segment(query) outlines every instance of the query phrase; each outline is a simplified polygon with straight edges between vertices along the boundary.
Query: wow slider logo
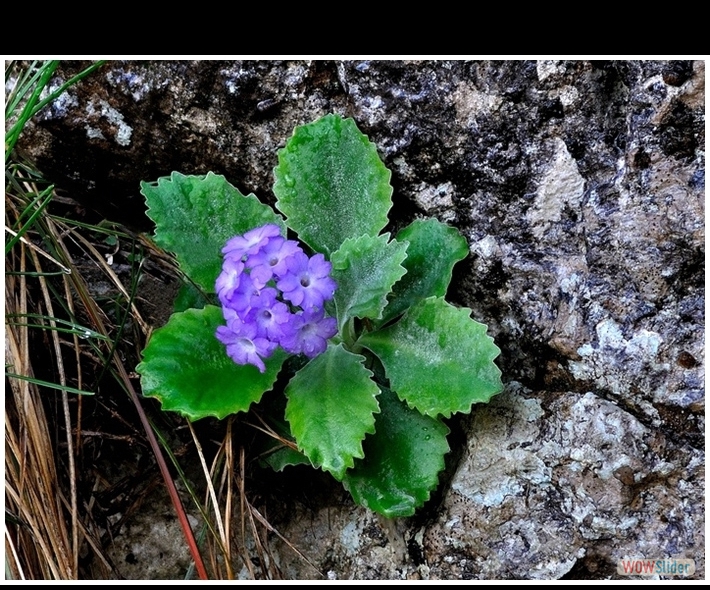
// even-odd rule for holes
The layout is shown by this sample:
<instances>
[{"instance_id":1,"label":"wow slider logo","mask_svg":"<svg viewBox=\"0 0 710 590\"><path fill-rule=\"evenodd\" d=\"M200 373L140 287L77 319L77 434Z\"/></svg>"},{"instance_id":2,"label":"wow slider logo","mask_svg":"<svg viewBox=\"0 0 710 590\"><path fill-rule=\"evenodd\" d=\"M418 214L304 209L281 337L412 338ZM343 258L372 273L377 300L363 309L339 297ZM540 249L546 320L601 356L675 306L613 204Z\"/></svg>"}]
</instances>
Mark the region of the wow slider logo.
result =
<instances>
[{"instance_id":1,"label":"wow slider logo","mask_svg":"<svg viewBox=\"0 0 710 590\"><path fill-rule=\"evenodd\" d=\"M663 559L620 559L617 564L617 573L621 575L662 576L689 576L695 574L695 563L693 559L677 559L665 558Z\"/></svg>"}]
</instances>

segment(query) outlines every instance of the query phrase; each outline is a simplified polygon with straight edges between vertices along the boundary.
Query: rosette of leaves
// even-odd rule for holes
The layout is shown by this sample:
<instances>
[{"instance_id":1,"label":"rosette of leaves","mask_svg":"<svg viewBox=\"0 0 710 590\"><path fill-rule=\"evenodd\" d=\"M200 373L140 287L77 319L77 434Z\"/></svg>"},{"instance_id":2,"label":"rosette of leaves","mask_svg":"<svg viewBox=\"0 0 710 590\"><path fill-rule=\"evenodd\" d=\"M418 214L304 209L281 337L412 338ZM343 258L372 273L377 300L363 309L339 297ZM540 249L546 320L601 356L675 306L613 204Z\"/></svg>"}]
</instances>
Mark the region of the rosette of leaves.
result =
<instances>
[{"instance_id":1,"label":"rosette of leaves","mask_svg":"<svg viewBox=\"0 0 710 590\"><path fill-rule=\"evenodd\" d=\"M429 497L444 466L448 429L441 420L457 412L469 412L474 403L486 402L502 389L500 372L493 361L500 352L482 324L470 318L470 309L452 307L444 298L455 263L467 256L467 243L455 229L433 219L415 221L394 236L383 232L392 203L390 175L373 145L352 120L330 115L298 128L278 155L275 177L276 212L252 195L243 195L220 175L186 176L177 173L141 187L156 226L155 243L173 252L188 277L214 300L214 284L221 267L220 250L229 238L270 222L290 230L313 252L322 253L332 264L332 276L338 285L328 313L337 319L338 331L323 353L301 365L285 386L285 416L274 416L299 448L277 447L266 461L276 469L305 462L329 472L348 489L357 502L388 517L410 515ZM165 326L155 331L138 366L144 394L158 398L166 409L180 412L192 420L245 411L272 388L288 354L279 351L267 359L264 374L252 365L235 365L214 333L223 320L220 308L209 304L176 312Z\"/></svg>"}]
</instances>

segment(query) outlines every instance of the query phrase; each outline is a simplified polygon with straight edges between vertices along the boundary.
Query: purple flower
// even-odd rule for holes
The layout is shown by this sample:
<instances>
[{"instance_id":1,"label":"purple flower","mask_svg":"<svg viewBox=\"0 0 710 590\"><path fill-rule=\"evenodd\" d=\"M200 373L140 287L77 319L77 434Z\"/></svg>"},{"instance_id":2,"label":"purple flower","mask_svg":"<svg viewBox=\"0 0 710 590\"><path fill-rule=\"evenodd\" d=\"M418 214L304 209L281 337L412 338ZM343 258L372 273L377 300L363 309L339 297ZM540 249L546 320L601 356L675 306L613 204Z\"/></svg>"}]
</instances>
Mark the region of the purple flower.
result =
<instances>
[{"instance_id":1,"label":"purple flower","mask_svg":"<svg viewBox=\"0 0 710 590\"><path fill-rule=\"evenodd\" d=\"M227 305L233 296L235 291L239 286L244 268L244 263L234 257L227 255L224 260L221 273L216 280L215 289L220 300L223 305Z\"/></svg>"},{"instance_id":2,"label":"purple flower","mask_svg":"<svg viewBox=\"0 0 710 590\"><path fill-rule=\"evenodd\" d=\"M221 303L226 325L217 329L216 336L226 347L228 355L238 364L251 364L265 372L264 358L268 358L279 345L290 354L304 354L312 359L326 350L327 340L337 333L337 322L335 318L325 317L324 302L333 298L337 283L329 276L332 266L321 253L309 258L295 241L285 239L276 224L267 224L230 239L222 250L224 257L222 271L216 281L215 288Z\"/></svg>"},{"instance_id":3,"label":"purple flower","mask_svg":"<svg viewBox=\"0 0 710 590\"><path fill-rule=\"evenodd\" d=\"M254 284L250 276L243 272L240 277L238 286L232 290L230 296L224 299L220 298L223 306L229 307L239 312L246 312L252 304L252 297L259 297L260 291Z\"/></svg>"},{"instance_id":4,"label":"purple flower","mask_svg":"<svg viewBox=\"0 0 710 590\"><path fill-rule=\"evenodd\" d=\"M256 325L258 336L265 337L274 342L279 342L284 335L284 331L286 326L293 316L285 303L276 300L276 289L264 289L258 298L252 298L253 306L245 316L244 322Z\"/></svg>"},{"instance_id":5,"label":"purple flower","mask_svg":"<svg viewBox=\"0 0 710 590\"><path fill-rule=\"evenodd\" d=\"M261 247L266 244L269 239L280 235L280 230L278 226L274 224L268 224L263 226L255 228L247 232L242 236L236 236L227 241L226 245L222 250L222 254L230 254L236 256L239 260L244 256L258 252Z\"/></svg>"},{"instance_id":6,"label":"purple flower","mask_svg":"<svg viewBox=\"0 0 710 590\"><path fill-rule=\"evenodd\" d=\"M300 314L292 316L291 320L288 325L288 333L282 338L280 345L288 352L294 354L302 353L311 358L323 353L327 347L327 339L333 337L337 332L337 322L335 318L324 316L324 309L314 307Z\"/></svg>"},{"instance_id":7,"label":"purple flower","mask_svg":"<svg viewBox=\"0 0 710 590\"><path fill-rule=\"evenodd\" d=\"M337 284L329 275L332 267L331 263L326 261L322 254L317 254L310 258L303 254L297 253L287 260L288 273L277 282L277 286L283 293L284 298L303 309L314 307L320 308L326 300L332 300Z\"/></svg>"},{"instance_id":8,"label":"purple flower","mask_svg":"<svg viewBox=\"0 0 710 590\"><path fill-rule=\"evenodd\" d=\"M269 358L277 346L277 342L272 342L266 338L258 337L256 324L242 323L238 318L236 320L229 322L227 326L218 326L216 336L226 347L227 353L235 363L242 365L251 364L257 367L262 374L266 368L262 358Z\"/></svg>"},{"instance_id":9,"label":"purple flower","mask_svg":"<svg viewBox=\"0 0 710 590\"><path fill-rule=\"evenodd\" d=\"M257 252L249 256L246 262L247 267L251 269L251 276L256 285L265 285L274 276L279 278L284 276L287 271L287 262L289 257L297 253L303 253L297 242L278 236L269 239L267 243Z\"/></svg>"}]
</instances>

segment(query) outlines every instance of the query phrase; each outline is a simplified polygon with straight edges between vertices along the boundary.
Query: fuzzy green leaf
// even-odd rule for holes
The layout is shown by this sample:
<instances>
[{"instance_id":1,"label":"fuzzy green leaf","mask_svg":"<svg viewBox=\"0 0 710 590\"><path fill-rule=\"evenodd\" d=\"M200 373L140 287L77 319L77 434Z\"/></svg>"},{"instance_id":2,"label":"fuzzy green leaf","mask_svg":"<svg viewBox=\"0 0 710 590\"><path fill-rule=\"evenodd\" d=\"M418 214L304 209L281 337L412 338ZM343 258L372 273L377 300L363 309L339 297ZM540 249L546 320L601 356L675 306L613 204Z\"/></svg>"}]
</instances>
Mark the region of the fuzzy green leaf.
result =
<instances>
[{"instance_id":1,"label":"fuzzy green leaf","mask_svg":"<svg viewBox=\"0 0 710 590\"><path fill-rule=\"evenodd\" d=\"M281 349L277 349L271 357L265 360L266 370L263 374L254 365L238 365L227 355L225 347L215 336L216 328L224 323L220 308L209 305L202 309L190 309L173 315L165 326L155 331L143 353L143 360L136 369L141 375L143 395L160 399L164 410L176 411L194 420L209 416L223 418L230 414L248 410L251 404L260 400L264 392L271 389L286 355Z\"/></svg>"},{"instance_id":2,"label":"fuzzy green leaf","mask_svg":"<svg viewBox=\"0 0 710 590\"><path fill-rule=\"evenodd\" d=\"M336 479L341 480L346 470L354 465L354 458L363 458L362 441L366 434L374 432L374 413L379 411L377 400L379 389L371 379L372 373L363 366L364 357L345 350L341 344L336 345L330 344L325 352L313 359L292 378L285 391L288 401L285 415L298 446L314 465L330 472Z\"/></svg>"},{"instance_id":3,"label":"fuzzy green leaf","mask_svg":"<svg viewBox=\"0 0 710 590\"><path fill-rule=\"evenodd\" d=\"M345 487L349 490L356 502L388 517L410 516L429 498L431 491L438 485L438 474L444 467L444 456L450 450L446 439L449 429L442 422L411 409L397 398L395 394L383 387L380 400L381 413L376 416L375 434L367 436L364 443L365 459L355 461L355 467L347 472L343 481Z\"/></svg>"},{"instance_id":4,"label":"fuzzy green leaf","mask_svg":"<svg viewBox=\"0 0 710 590\"><path fill-rule=\"evenodd\" d=\"M389 233L377 237L363 236L353 239L346 239L340 249L332 254L331 261L333 268L331 275L338 285L334 297L340 329L352 317L379 319L382 315L382 311L387 304L387 295L391 292L393 285L407 272L401 264L407 256L407 244L395 241L389 242Z\"/></svg>"},{"instance_id":5,"label":"fuzzy green leaf","mask_svg":"<svg viewBox=\"0 0 710 590\"><path fill-rule=\"evenodd\" d=\"M397 316L419 301L431 296L444 296L451 280L453 266L468 255L468 243L456 229L433 219L415 221L398 233L395 238L398 242L408 242L407 257L403 264L407 272L405 276L394 285L392 294L388 297L390 301L383 314L383 323Z\"/></svg>"},{"instance_id":6,"label":"fuzzy green leaf","mask_svg":"<svg viewBox=\"0 0 710 590\"><path fill-rule=\"evenodd\" d=\"M389 183L391 173L381 161L374 145L361 133L352 119L343 119L337 115L327 115L313 123L297 127L285 146L278 154L278 166L274 169L275 181L273 190L277 198L277 208L288 217L288 226L297 232L300 238L314 250L328 255L338 249L343 240L364 235L377 236L387 223L387 214L391 206L392 188Z\"/></svg>"},{"instance_id":7,"label":"fuzzy green leaf","mask_svg":"<svg viewBox=\"0 0 710 590\"><path fill-rule=\"evenodd\" d=\"M493 361L501 352L486 332L486 326L470 318L470 310L466 308L457 309L439 297L430 297L411 307L399 321L381 330L369 333L360 338L359 343L374 352L381 359L393 390L412 407L433 418L440 414L447 417L456 412L469 412L473 403L486 402L495 394L502 390L501 373Z\"/></svg>"},{"instance_id":8,"label":"fuzzy green leaf","mask_svg":"<svg viewBox=\"0 0 710 590\"><path fill-rule=\"evenodd\" d=\"M279 225L285 234L285 226L282 218L266 205L261 203L253 194L245 196L222 176L209 173L205 176L186 176L173 171L170 178L164 177L153 183L141 182L141 190L149 207L147 214L156 223L155 241L160 247L175 253L182 270L208 293L215 292L215 281L221 270L222 261L221 250L229 238L243 234L253 228L270 223Z\"/></svg>"}]
</instances>

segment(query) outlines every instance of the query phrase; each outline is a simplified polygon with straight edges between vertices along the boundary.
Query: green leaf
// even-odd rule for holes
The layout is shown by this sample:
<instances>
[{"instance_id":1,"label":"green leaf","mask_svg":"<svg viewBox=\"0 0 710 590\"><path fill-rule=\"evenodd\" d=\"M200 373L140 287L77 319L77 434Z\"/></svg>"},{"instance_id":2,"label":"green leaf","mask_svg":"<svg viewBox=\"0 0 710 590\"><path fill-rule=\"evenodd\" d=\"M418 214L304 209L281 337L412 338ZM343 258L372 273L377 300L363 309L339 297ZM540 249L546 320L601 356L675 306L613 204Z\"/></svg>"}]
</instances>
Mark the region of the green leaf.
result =
<instances>
[{"instance_id":1,"label":"green leaf","mask_svg":"<svg viewBox=\"0 0 710 590\"><path fill-rule=\"evenodd\" d=\"M394 241L388 243L389 233L376 237L365 236L345 240L340 249L332 254L331 261L333 267L331 275L338 285L334 297L340 329L352 317L376 319L382 317L382 311L387 304L387 295L391 292L393 285L407 272L401 264L407 256L407 244Z\"/></svg>"},{"instance_id":2,"label":"green leaf","mask_svg":"<svg viewBox=\"0 0 710 590\"><path fill-rule=\"evenodd\" d=\"M277 445L263 457L263 463L269 466L275 471L280 472L287 466L306 465L311 465L309 459L302 453L284 445Z\"/></svg>"},{"instance_id":3,"label":"green leaf","mask_svg":"<svg viewBox=\"0 0 710 590\"><path fill-rule=\"evenodd\" d=\"M289 426L284 417L287 400L284 395L278 395L265 396L260 403L260 412L268 417L267 424L281 439L264 433L257 440L256 449L260 458L259 462L262 467L270 466L274 471L282 471L286 466L307 465L312 466L309 460L305 455L283 441L287 441L295 444L295 440L292 435ZM289 371L291 362L284 363L284 371ZM288 357L292 361L299 357Z\"/></svg>"},{"instance_id":4,"label":"green leaf","mask_svg":"<svg viewBox=\"0 0 710 590\"><path fill-rule=\"evenodd\" d=\"M304 452L314 466L328 470L336 479L341 480L346 470L354 465L354 458L363 458L362 441L366 434L374 432L374 413L379 411L377 400L379 389L371 379L372 373L363 366L364 357L347 351L340 345L329 344L326 351L313 359L292 378L285 391L288 401L285 415L300 450Z\"/></svg>"},{"instance_id":5,"label":"green leaf","mask_svg":"<svg viewBox=\"0 0 710 590\"><path fill-rule=\"evenodd\" d=\"M143 360L136 369L141 375L143 395L160 399L164 410L176 411L194 420L213 415L220 419L230 414L247 410L252 403L260 400L264 392L271 389L287 353L278 348L271 357L265 360L266 370L262 375L254 365L237 365L227 354L224 345L215 337L217 326L224 324L221 309L215 306L209 305L202 309L190 309L173 315L165 326L155 331L143 353Z\"/></svg>"},{"instance_id":6,"label":"green leaf","mask_svg":"<svg viewBox=\"0 0 710 590\"><path fill-rule=\"evenodd\" d=\"M431 296L444 296L451 280L453 266L468 255L468 244L458 230L434 219L416 220L397 234L395 240L402 242L408 242L407 257L403 264L407 272L405 276L394 285L393 291L389 298L390 302L384 311L382 324L402 313L417 302Z\"/></svg>"},{"instance_id":7,"label":"green leaf","mask_svg":"<svg viewBox=\"0 0 710 590\"><path fill-rule=\"evenodd\" d=\"M378 355L383 364L393 390L412 407L427 415L435 417L439 414L448 417L454 412L469 412L473 403L486 402L495 394L502 390L501 373L493 361L501 352L486 333L486 326L470 318L470 310L466 308L457 309L439 297L430 297L411 307L399 321L381 330L364 335L358 342Z\"/></svg>"},{"instance_id":8,"label":"green leaf","mask_svg":"<svg viewBox=\"0 0 710 590\"><path fill-rule=\"evenodd\" d=\"M141 182L141 190L149 207L147 214L156 223L155 242L162 248L174 252L183 271L207 293L215 293L215 281L221 270L222 261L221 250L229 238L246 233L250 229L270 223L279 225L285 234L285 223L270 207L262 203L252 194L245 196L222 176L209 173L205 176L186 176L173 171L169 178L165 177L154 183Z\"/></svg>"},{"instance_id":9,"label":"green leaf","mask_svg":"<svg viewBox=\"0 0 710 590\"><path fill-rule=\"evenodd\" d=\"M403 403L389 389L383 388L379 400L382 412L376 416L375 434L367 436L364 443L365 458L355 462L355 467L346 473L343 483L356 502L388 517L398 517L411 516L419 506L429 499L430 493L438 485L438 474L444 467L444 456L450 450L446 438L449 428L438 420L422 414Z\"/></svg>"},{"instance_id":10,"label":"green leaf","mask_svg":"<svg viewBox=\"0 0 710 590\"><path fill-rule=\"evenodd\" d=\"M200 309L210 303L201 290L189 282L184 282L179 289L173 304L173 312L180 312L192 308L196 308Z\"/></svg>"},{"instance_id":11,"label":"green leaf","mask_svg":"<svg viewBox=\"0 0 710 590\"><path fill-rule=\"evenodd\" d=\"M389 183L391 174L379 158L376 148L359 130L353 120L330 114L308 125L297 127L286 145L278 154L278 166L274 169L275 181L273 190L277 198L277 208L287 216L289 226L314 250L328 255L338 249L344 239L366 235L377 236L387 223L387 214L391 206L392 188Z\"/></svg>"}]
</instances>

